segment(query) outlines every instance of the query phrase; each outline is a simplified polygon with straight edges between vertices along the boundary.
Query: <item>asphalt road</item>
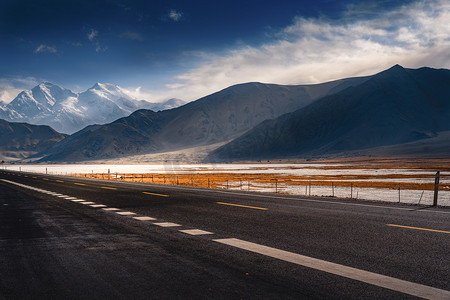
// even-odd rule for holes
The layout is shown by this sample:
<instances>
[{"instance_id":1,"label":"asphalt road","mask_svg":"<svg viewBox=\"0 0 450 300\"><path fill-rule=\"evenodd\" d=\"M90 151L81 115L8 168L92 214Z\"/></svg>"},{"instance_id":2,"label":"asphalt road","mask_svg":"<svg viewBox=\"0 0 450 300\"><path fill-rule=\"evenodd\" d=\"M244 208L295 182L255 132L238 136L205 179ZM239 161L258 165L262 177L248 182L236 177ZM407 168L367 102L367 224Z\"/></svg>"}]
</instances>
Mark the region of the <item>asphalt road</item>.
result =
<instances>
[{"instance_id":1,"label":"asphalt road","mask_svg":"<svg viewBox=\"0 0 450 300\"><path fill-rule=\"evenodd\" d=\"M77 299L207 299L350 299L373 298L412 299L419 297L434 299L450 299L450 209L350 201L342 199L304 197L195 188L176 186L118 182L14 172L0 171L0 299L72 298Z\"/></svg>"}]
</instances>

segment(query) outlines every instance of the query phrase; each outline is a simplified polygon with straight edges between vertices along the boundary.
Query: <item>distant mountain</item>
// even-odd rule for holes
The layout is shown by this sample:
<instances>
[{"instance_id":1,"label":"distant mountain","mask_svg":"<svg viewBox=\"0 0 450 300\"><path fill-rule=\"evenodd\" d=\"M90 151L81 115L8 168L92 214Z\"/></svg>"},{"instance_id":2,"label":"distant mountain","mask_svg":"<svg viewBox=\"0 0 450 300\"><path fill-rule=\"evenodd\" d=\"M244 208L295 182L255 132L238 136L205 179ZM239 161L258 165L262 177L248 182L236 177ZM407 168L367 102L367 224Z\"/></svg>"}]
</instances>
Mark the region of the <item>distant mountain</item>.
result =
<instances>
[{"instance_id":1,"label":"distant mountain","mask_svg":"<svg viewBox=\"0 0 450 300\"><path fill-rule=\"evenodd\" d=\"M48 126L39 126L22 123L16 123L10 122L0 119L0 156L1 160L11 160L22 159L43 151L51 147L56 143L64 139L65 135L57 132Z\"/></svg>"},{"instance_id":2,"label":"distant mountain","mask_svg":"<svg viewBox=\"0 0 450 300\"><path fill-rule=\"evenodd\" d=\"M82 131L75 134L45 153L44 161L64 161L69 162L120 157L131 155L177 150L186 148L213 144L230 140L237 137L266 119L277 117L285 113L294 111L311 103L320 97L366 81L369 78L352 78L322 84L301 86L285 86L269 84L251 83L236 85L177 108L158 112L147 110L139 110L128 117L122 118L112 123Z\"/></svg>"},{"instance_id":3,"label":"distant mountain","mask_svg":"<svg viewBox=\"0 0 450 300\"><path fill-rule=\"evenodd\" d=\"M450 130L450 70L424 68L412 70L397 65L378 74L357 86L346 89L338 93L323 98L301 109L264 122L240 137L212 152L209 159L214 160L245 160L319 156L359 151L361 153L377 153L369 149L382 146L383 153L394 153L398 154L410 152L426 154L434 149L442 152L442 141L449 136L445 132ZM429 148L426 144L430 141Z\"/></svg>"},{"instance_id":4,"label":"distant mountain","mask_svg":"<svg viewBox=\"0 0 450 300\"><path fill-rule=\"evenodd\" d=\"M41 125L48 125L60 132L69 133L73 133L89 125L96 124L105 124L129 115L133 112L140 109L146 109L159 110L170 109L184 104L183 100L171 99L162 103L153 103L143 100L138 100L125 93L118 85L97 83L86 91L79 93L75 93L70 90L60 87L51 83L42 83L30 90L21 92L14 100L7 105L0 108L0 117L9 121L18 121Z\"/></svg>"}]
</instances>

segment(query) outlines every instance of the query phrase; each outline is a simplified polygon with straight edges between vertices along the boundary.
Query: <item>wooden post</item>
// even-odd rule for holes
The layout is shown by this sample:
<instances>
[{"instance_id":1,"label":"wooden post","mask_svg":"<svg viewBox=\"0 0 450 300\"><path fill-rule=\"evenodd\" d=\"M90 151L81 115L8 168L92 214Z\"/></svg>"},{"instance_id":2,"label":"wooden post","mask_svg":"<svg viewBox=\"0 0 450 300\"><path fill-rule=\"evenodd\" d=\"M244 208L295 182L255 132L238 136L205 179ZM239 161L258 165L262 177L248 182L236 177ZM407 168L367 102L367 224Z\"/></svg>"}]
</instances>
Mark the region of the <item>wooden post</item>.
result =
<instances>
[{"instance_id":1,"label":"wooden post","mask_svg":"<svg viewBox=\"0 0 450 300\"><path fill-rule=\"evenodd\" d=\"M179 185L179 179L177 175L176 179L177 177L177 185Z\"/></svg>"},{"instance_id":2,"label":"wooden post","mask_svg":"<svg viewBox=\"0 0 450 300\"><path fill-rule=\"evenodd\" d=\"M108 169L108 180L110 180L110 169Z\"/></svg>"},{"instance_id":3,"label":"wooden post","mask_svg":"<svg viewBox=\"0 0 450 300\"><path fill-rule=\"evenodd\" d=\"M434 193L433 206L437 206L438 199L439 183L440 175L440 171L437 171L435 177L435 186Z\"/></svg>"},{"instance_id":4,"label":"wooden post","mask_svg":"<svg viewBox=\"0 0 450 300\"><path fill-rule=\"evenodd\" d=\"M352 199L353 186L352 182L351 185L351 197Z\"/></svg>"},{"instance_id":5,"label":"wooden post","mask_svg":"<svg viewBox=\"0 0 450 300\"><path fill-rule=\"evenodd\" d=\"M276 193L278 193L277 186L277 179L275 179L275 187Z\"/></svg>"},{"instance_id":6,"label":"wooden post","mask_svg":"<svg viewBox=\"0 0 450 300\"><path fill-rule=\"evenodd\" d=\"M402 202L401 201L401 189L399 185L398 190L398 195L399 199L398 203Z\"/></svg>"},{"instance_id":7,"label":"wooden post","mask_svg":"<svg viewBox=\"0 0 450 300\"><path fill-rule=\"evenodd\" d=\"M332 197L334 197L334 185L332 181Z\"/></svg>"},{"instance_id":8,"label":"wooden post","mask_svg":"<svg viewBox=\"0 0 450 300\"><path fill-rule=\"evenodd\" d=\"M210 188L210 179L208 177L208 188Z\"/></svg>"}]
</instances>

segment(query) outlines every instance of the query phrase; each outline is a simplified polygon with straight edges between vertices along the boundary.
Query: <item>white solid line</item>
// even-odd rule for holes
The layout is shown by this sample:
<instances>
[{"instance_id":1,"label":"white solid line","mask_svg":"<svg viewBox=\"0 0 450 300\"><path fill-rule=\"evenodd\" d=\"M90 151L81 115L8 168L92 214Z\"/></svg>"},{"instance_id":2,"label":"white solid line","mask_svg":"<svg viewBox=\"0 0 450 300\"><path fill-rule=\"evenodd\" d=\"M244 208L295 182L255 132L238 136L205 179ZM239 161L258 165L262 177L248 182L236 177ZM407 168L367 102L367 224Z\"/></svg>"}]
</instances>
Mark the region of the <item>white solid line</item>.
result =
<instances>
[{"instance_id":1,"label":"white solid line","mask_svg":"<svg viewBox=\"0 0 450 300\"><path fill-rule=\"evenodd\" d=\"M117 214L126 216L129 215L135 215L135 213L131 212L116 212Z\"/></svg>"},{"instance_id":2,"label":"white solid line","mask_svg":"<svg viewBox=\"0 0 450 300\"><path fill-rule=\"evenodd\" d=\"M103 210L108 211L117 211L121 209L116 208L103 208Z\"/></svg>"},{"instance_id":3,"label":"white solid line","mask_svg":"<svg viewBox=\"0 0 450 300\"><path fill-rule=\"evenodd\" d=\"M90 205L91 207L96 208L102 208L107 206L105 205L100 204L96 204L94 205Z\"/></svg>"},{"instance_id":4,"label":"white solid line","mask_svg":"<svg viewBox=\"0 0 450 300\"><path fill-rule=\"evenodd\" d=\"M354 268L302 255L270 247L233 238L228 239L217 239L213 241L263 255L264 255L299 265L355 280L396 291L411 295L428 299L450 299L450 291L443 290L436 288L395 278L375 273Z\"/></svg>"},{"instance_id":5,"label":"white solid line","mask_svg":"<svg viewBox=\"0 0 450 300\"><path fill-rule=\"evenodd\" d=\"M144 216L140 217L133 217L134 219L142 221L153 221L157 219L155 218Z\"/></svg>"},{"instance_id":6,"label":"white solid line","mask_svg":"<svg viewBox=\"0 0 450 300\"><path fill-rule=\"evenodd\" d=\"M163 227L173 227L182 226L180 225L175 223L167 222L163 222L161 223L152 223L155 225Z\"/></svg>"},{"instance_id":7,"label":"white solid line","mask_svg":"<svg viewBox=\"0 0 450 300\"><path fill-rule=\"evenodd\" d=\"M203 235L214 234L211 232L205 231L197 229L190 229L188 230L178 230L181 232L191 235Z\"/></svg>"},{"instance_id":8,"label":"white solid line","mask_svg":"<svg viewBox=\"0 0 450 300\"><path fill-rule=\"evenodd\" d=\"M88 202L78 202L84 205L88 205L95 204L95 202L91 202L87 201Z\"/></svg>"}]
</instances>

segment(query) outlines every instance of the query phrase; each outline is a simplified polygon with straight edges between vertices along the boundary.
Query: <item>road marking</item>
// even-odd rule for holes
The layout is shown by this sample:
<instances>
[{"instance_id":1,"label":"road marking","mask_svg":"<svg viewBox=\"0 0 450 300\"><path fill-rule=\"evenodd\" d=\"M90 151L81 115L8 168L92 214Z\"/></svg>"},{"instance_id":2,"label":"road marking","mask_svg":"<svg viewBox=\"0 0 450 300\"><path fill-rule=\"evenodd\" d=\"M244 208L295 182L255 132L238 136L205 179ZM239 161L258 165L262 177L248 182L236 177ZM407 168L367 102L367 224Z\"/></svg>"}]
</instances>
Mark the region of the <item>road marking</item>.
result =
<instances>
[{"instance_id":1,"label":"road marking","mask_svg":"<svg viewBox=\"0 0 450 300\"><path fill-rule=\"evenodd\" d=\"M214 234L211 232L205 231L197 229L190 229L188 230L178 230L181 232L191 235L203 235Z\"/></svg>"},{"instance_id":2,"label":"road marking","mask_svg":"<svg viewBox=\"0 0 450 300\"><path fill-rule=\"evenodd\" d=\"M142 221L153 221L158 219L150 217L145 216L141 216L143 217L133 217L134 219Z\"/></svg>"},{"instance_id":3,"label":"road marking","mask_svg":"<svg viewBox=\"0 0 450 300\"><path fill-rule=\"evenodd\" d=\"M87 202L85 200L81 199L75 199L70 201L74 202Z\"/></svg>"},{"instance_id":4,"label":"road marking","mask_svg":"<svg viewBox=\"0 0 450 300\"><path fill-rule=\"evenodd\" d=\"M131 215L135 215L135 213L127 211L123 212L116 212L117 214L125 216Z\"/></svg>"},{"instance_id":5,"label":"road marking","mask_svg":"<svg viewBox=\"0 0 450 300\"><path fill-rule=\"evenodd\" d=\"M177 227L182 225L180 225L175 223L167 222L163 222L161 223L152 223L155 225L162 227Z\"/></svg>"},{"instance_id":6,"label":"road marking","mask_svg":"<svg viewBox=\"0 0 450 300\"><path fill-rule=\"evenodd\" d=\"M69 197L71 196L61 194L56 197L64 198Z\"/></svg>"},{"instance_id":7,"label":"road marking","mask_svg":"<svg viewBox=\"0 0 450 300\"><path fill-rule=\"evenodd\" d=\"M263 210L269 210L266 208L258 207L242 205L229 203L220 202L216 202L217 204L224 205L240 207L247 208Z\"/></svg>"},{"instance_id":8,"label":"road marking","mask_svg":"<svg viewBox=\"0 0 450 300\"><path fill-rule=\"evenodd\" d=\"M64 181L60 180L55 180L55 181L60 183L64 183Z\"/></svg>"},{"instance_id":9,"label":"road marking","mask_svg":"<svg viewBox=\"0 0 450 300\"><path fill-rule=\"evenodd\" d=\"M84 205L88 205L95 204L95 202L86 201L84 202L79 202Z\"/></svg>"},{"instance_id":10,"label":"road marking","mask_svg":"<svg viewBox=\"0 0 450 300\"><path fill-rule=\"evenodd\" d=\"M90 205L91 207L96 208L101 208L106 207L106 205L100 204L93 204L95 205Z\"/></svg>"},{"instance_id":11,"label":"road marking","mask_svg":"<svg viewBox=\"0 0 450 300\"><path fill-rule=\"evenodd\" d=\"M103 189L117 190L117 188L111 187L101 186L103 187L99 187Z\"/></svg>"},{"instance_id":12,"label":"road marking","mask_svg":"<svg viewBox=\"0 0 450 300\"><path fill-rule=\"evenodd\" d=\"M217 239L213 241L230 246L282 260L288 262L340 276L363 282L396 291L411 295L428 299L450 299L450 291L443 290L383 275L350 267L322 260L286 251L233 238L228 239Z\"/></svg>"},{"instance_id":13,"label":"road marking","mask_svg":"<svg viewBox=\"0 0 450 300\"><path fill-rule=\"evenodd\" d=\"M68 197L64 199L68 200L74 200L78 198L75 197Z\"/></svg>"},{"instance_id":14,"label":"road marking","mask_svg":"<svg viewBox=\"0 0 450 300\"><path fill-rule=\"evenodd\" d=\"M50 179L44 178L43 179L43 180L47 180L48 181Z\"/></svg>"},{"instance_id":15,"label":"road marking","mask_svg":"<svg viewBox=\"0 0 450 300\"><path fill-rule=\"evenodd\" d=\"M103 210L108 211L117 211L121 209L116 208L103 208Z\"/></svg>"},{"instance_id":16,"label":"road marking","mask_svg":"<svg viewBox=\"0 0 450 300\"><path fill-rule=\"evenodd\" d=\"M445 233L450 234L450 231L446 231L440 230L431 229L415 227L407 226L392 224L386 224L387 226L396 227L411 229L417 230L428 231L434 232Z\"/></svg>"},{"instance_id":17,"label":"road marking","mask_svg":"<svg viewBox=\"0 0 450 300\"><path fill-rule=\"evenodd\" d=\"M32 177L33 179L37 179L37 177Z\"/></svg>"},{"instance_id":18,"label":"road marking","mask_svg":"<svg viewBox=\"0 0 450 300\"><path fill-rule=\"evenodd\" d=\"M148 192L143 192L141 193L151 195L165 197L169 197L169 195L160 194Z\"/></svg>"},{"instance_id":19,"label":"road marking","mask_svg":"<svg viewBox=\"0 0 450 300\"><path fill-rule=\"evenodd\" d=\"M84 186L87 184L79 183L75 183L77 182L73 183L76 185Z\"/></svg>"}]
</instances>

